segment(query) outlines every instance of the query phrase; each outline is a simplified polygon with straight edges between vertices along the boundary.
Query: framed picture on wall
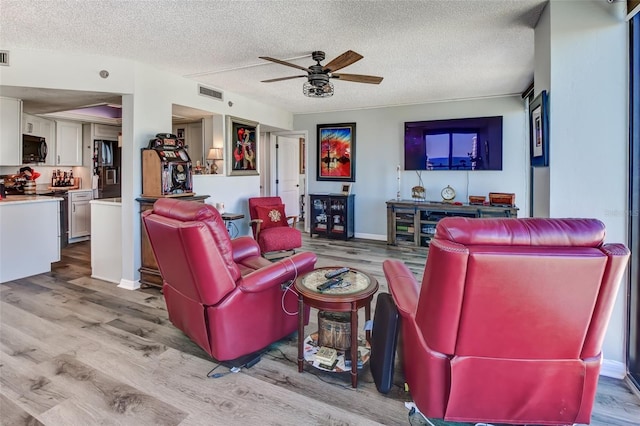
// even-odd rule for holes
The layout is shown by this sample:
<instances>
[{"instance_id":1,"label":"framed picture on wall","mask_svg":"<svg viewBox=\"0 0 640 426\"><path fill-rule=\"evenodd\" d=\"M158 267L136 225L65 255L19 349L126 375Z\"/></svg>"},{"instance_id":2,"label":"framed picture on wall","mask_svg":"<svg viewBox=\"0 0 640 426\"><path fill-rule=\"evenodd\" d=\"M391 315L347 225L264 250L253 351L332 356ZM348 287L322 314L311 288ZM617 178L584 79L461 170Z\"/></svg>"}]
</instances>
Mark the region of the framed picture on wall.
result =
<instances>
[{"instance_id":1,"label":"framed picture on wall","mask_svg":"<svg viewBox=\"0 0 640 426\"><path fill-rule=\"evenodd\" d=\"M305 144L306 146L305 138L301 137L300 139L299 137L299 159L300 157L299 166L299 173L301 174L305 174L306 170L306 153Z\"/></svg>"},{"instance_id":2,"label":"framed picture on wall","mask_svg":"<svg viewBox=\"0 0 640 426\"><path fill-rule=\"evenodd\" d=\"M530 129L530 152L531 166L536 167L547 167L549 164L549 124L548 101L548 96L546 91L542 91L531 103L529 107Z\"/></svg>"},{"instance_id":3,"label":"framed picture on wall","mask_svg":"<svg viewBox=\"0 0 640 426\"><path fill-rule=\"evenodd\" d=\"M248 175L258 175L258 169L258 124L259 123L234 117L227 116L227 152L230 153L228 161L229 176Z\"/></svg>"},{"instance_id":4,"label":"framed picture on wall","mask_svg":"<svg viewBox=\"0 0 640 426\"><path fill-rule=\"evenodd\" d=\"M317 181L336 181L355 182L355 147L356 123L343 123L341 124L321 124L317 125Z\"/></svg>"}]
</instances>

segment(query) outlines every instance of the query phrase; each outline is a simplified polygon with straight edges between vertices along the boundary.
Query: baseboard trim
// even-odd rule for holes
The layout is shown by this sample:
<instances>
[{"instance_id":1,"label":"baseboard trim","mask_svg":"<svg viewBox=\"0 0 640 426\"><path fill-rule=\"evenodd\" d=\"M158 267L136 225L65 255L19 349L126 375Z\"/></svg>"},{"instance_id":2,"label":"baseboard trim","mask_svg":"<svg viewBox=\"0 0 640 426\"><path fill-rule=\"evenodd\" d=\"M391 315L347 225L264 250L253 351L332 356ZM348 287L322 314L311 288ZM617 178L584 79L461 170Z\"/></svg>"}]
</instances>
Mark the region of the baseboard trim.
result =
<instances>
[{"instance_id":1,"label":"baseboard trim","mask_svg":"<svg viewBox=\"0 0 640 426\"><path fill-rule=\"evenodd\" d=\"M386 241L388 236L384 235L374 234L360 233L356 233L354 234L355 238L372 240L381 241Z\"/></svg>"},{"instance_id":2,"label":"baseboard trim","mask_svg":"<svg viewBox=\"0 0 640 426\"><path fill-rule=\"evenodd\" d=\"M140 283L138 280L134 281L131 280L121 279L120 282L117 287L129 290L136 290L140 288Z\"/></svg>"},{"instance_id":3,"label":"baseboard trim","mask_svg":"<svg viewBox=\"0 0 640 426\"><path fill-rule=\"evenodd\" d=\"M600 375L617 379L624 379L626 376L626 364L616 361L604 359L602 365L600 372Z\"/></svg>"},{"instance_id":4,"label":"baseboard trim","mask_svg":"<svg viewBox=\"0 0 640 426\"><path fill-rule=\"evenodd\" d=\"M119 280L115 280L111 278L108 278L93 274L92 273L91 278L97 279L108 282L119 284L120 282Z\"/></svg>"}]
</instances>

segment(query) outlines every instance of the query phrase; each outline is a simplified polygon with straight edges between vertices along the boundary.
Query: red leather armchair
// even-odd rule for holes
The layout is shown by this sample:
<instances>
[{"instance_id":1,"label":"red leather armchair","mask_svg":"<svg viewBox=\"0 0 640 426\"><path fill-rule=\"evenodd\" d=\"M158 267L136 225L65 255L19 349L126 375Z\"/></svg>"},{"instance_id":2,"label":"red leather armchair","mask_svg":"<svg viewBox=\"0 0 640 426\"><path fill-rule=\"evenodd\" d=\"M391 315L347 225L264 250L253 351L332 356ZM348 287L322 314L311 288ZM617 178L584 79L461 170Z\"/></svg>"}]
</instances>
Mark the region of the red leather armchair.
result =
<instances>
[{"instance_id":1,"label":"red leather armchair","mask_svg":"<svg viewBox=\"0 0 640 426\"><path fill-rule=\"evenodd\" d=\"M210 205L174 199L158 199L152 209L143 213L143 221L163 279L163 291L170 321L218 361L228 361L256 352L297 330L297 296L291 291L284 291L281 285L315 268L316 254L303 252L274 263L261 257L259 247L251 237L242 237L231 240L218 211ZM308 321L309 310L305 312Z\"/></svg>"},{"instance_id":2,"label":"red leather armchair","mask_svg":"<svg viewBox=\"0 0 640 426\"><path fill-rule=\"evenodd\" d=\"M261 249L262 254L295 250L302 246L302 241L301 232L294 227L297 221L297 216L286 216L284 210L284 206L280 197L253 197L248 200L251 223L253 234ZM276 210L275 207L281 207Z\"/></svg>"},{"instance_id":3,"label":"red leather armchair","mask_svg":"<svg viewBox=\"0 0 640 426\"><path fill-rule=\"evenodd\" d=\"M589 423L602 359L601 347L616 295L629 255L628 249L622 244L604 244L605 228L601 222L593 219L481 219L447 218L440 221L430 247L421 287L403 263L392 260L384 261L383 269L401 317L403 368L410 392L417 406L425 416L453 421L528 424L560 424Z\"/></svg>"}]
</instances>

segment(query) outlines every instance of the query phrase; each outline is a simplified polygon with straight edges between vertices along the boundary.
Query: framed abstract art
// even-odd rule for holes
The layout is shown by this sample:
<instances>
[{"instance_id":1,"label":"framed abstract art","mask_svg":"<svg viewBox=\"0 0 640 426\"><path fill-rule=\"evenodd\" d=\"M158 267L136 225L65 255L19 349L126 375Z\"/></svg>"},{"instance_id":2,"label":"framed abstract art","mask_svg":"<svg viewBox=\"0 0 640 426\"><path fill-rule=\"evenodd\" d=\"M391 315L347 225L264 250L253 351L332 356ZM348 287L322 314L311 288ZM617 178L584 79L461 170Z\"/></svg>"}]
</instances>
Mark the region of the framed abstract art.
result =
<instances>
[{"instance_id":1,"label":"framed abstract art","mask_svg":"<svg viewBox=\"0 0 640 426\"><path fill-rule=\"evenodd\" d=\"M230 176L258 175L258 124L259 123L234 117L227 116L227 146L228 168Z\"/></svg>"},{"instance_id":2,"label":"framed abstract art","mask_svg":"<svg viewBox=\"0 0 640 426\"><path fill-rule=\"evenodd\" d=\"M355 182L355 157L356 123L342 123L340 124L321 124L317 125L317 181L334 181Z\"/></svg>"},{"instance_id":3,"label":"framed abstract art","mask_svg":"<svg viewBox=\"0 0 640 426\"><path fill-rule=\"evenodd\" d=\"M530 123L530 152L531 166L536 167L547 167L549 164L549 124L548 97L547 92L543 90L531 103L529 107Z\"/></svg>"}]
</instances>

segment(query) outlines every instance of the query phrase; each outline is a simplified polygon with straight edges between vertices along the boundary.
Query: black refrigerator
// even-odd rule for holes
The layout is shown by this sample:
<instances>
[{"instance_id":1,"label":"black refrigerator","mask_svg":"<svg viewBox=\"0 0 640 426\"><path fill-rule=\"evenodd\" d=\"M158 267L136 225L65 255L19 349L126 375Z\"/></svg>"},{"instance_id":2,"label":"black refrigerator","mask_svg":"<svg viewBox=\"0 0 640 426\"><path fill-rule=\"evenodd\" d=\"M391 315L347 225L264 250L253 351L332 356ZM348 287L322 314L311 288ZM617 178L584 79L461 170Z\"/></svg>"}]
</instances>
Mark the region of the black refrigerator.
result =
<instances>
[{"instance_id":1,"label":"black refrigerator","mask_svg":"<svg viewBox=\"0 0 640 426\"><path fill-rule=\"evenodd\" d=\"M94 198L117 198L121 196L121 149L118 145L118 141L106 140L93 140L93 170L94 180L97 179L97 184L93 185L94 190L97 189L97 194L94 194Z\"/></svg>"}]
</instances>

